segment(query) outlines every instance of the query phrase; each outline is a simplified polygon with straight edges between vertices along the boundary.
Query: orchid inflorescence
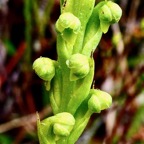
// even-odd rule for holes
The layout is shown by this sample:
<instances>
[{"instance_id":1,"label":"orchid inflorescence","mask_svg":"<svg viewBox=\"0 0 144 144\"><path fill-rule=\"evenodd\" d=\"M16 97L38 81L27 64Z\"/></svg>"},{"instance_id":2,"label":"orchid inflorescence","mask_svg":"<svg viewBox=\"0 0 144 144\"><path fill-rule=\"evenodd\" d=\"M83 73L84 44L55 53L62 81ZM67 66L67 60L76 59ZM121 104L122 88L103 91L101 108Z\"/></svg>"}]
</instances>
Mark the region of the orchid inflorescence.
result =
<instances>
[{"instance_id":1,"label":"orchid inflorescence","mask_svg":"<svg viewBox=\"0 0 144 144\"><path fill-rule=\"evenodd\" d=\"M89 120L90 116L94 113L100 113L101 111L110 107L112 103L112 99L110 95L103 91L98 89L94 89L92 86L94 74L94 60L92 54L95 50L100 41L102 34L107 32L110 25L119 21L122 14L121 8L115 3L107 0L100 2L95 6L95 0L61 0L60 3L61 10L61 14L56 22L55 26L57 33L57 51L58 57L57 61L45 57L41 57L35 60L33 64L33 68L38 76L43 80L44 80L47 91L50 98L50 101L54 116L49 117L41 121L40 120L38 115L37 125L38 127L38 134L39 140L41 144L73 144L76 142L86 126Z\"/></svg>"}]
</instances>

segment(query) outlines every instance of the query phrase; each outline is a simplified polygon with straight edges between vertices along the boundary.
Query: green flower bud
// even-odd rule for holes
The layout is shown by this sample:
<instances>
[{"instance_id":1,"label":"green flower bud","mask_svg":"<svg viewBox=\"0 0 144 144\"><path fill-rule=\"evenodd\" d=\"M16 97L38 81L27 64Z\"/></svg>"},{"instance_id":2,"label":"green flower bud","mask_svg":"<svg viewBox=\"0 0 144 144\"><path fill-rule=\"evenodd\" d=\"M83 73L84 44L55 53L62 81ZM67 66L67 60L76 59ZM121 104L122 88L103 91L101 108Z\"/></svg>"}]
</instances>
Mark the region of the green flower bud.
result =
<instances>
[{"instance_id":1,"label":"green flower bud","mask_svg":"<svg viewBox=\"0 0 144 144\"><path fill-rule=\"evenodd\" d=\"M57 114L53 117L55 117L53 121L54 122L53 129L54 134L58 136L68 136L73 128L74 124L75 124L75 120L73 116L69 113L65 112Z\"/></svg>"},{"instance_id":2,"label":"green flower bud","mask_svg":"<svg viewBox=\"0 0 144 144\"><path fill-rule=\"evenodd\" d=\"M55 73L55 64L53 63L56 63L52 60L48 58L43 57L39 57L41 58L36 59L33 64L33 68L38 76L43 80L46 81L52 81L50 80L54 77Z\"/></svg>"},{"instance_id":3,"label":"green flower bud","mask_svg":"<svg viewBox=\"0 0 144 144\"><path fill-rule=\"evenodd\" d=\"M111 23L117 23L120 19L122 15L122 10L119 6L119 5L111 1L109 1L107 2L107 6L108 6L110 10L112 15L112 19Z\"/></svg>"},{"instance_id":4,"label":"green flower bud","mask_svg":"<svg viewBox=\"0 0 144 144\"><path fill-rule=\"evenodd\" d=\"M109 108L112 103L112 97L106 92L96 89L92 89L90 92L91 97L88 102L88 108L93 112L98 112L98 113L102 110Z\"/></svg>"},{"instance_id":5,"label":"green flower bud","mask_svg":"<svg viewBox=\"0 0 144 144\"><path fill-rule=\"evenodd\" d=\"M47 118L40 122L39 117L40 116L36 116L38 117L37 121L38 131L38 136L41 144L50 144L55 142L55 140L59 140L62 137L70 136L69 135L71 132L75 124L75 120L73 116L74 115L70 115L72 114L65 112L61 112L63 113L59 113L51 117Z\"/></svg>"},{"instance_id":6,"label":"green flower bud","mask_svg":"<svg viewBox=\"0 0 144 144\"><path fill-rule=\"evenodd\" d=\"M53 133L59 136L66 136L70 135L71 129L72 131L73 126L69 126L60 124L55 123L57 124L54 124L53 131L55 132Z\"/></svg>"},{"instance_id":7,"label":"green flower bud","mask_svg":"<svg viewBox=\"0 0 144 144\"><path fill-rule=\"evenodd\" d=\"M71 13L69 12L64 12L66 13L62 13L56 23L56 29L61 33L66 29L70 28L71 29L72 29L74 33L78 33L78 32L80 29L81 24L79 19Z\"/></svg>"},{"instance_id":8,"label":"green flower bud","mask_svg":"<svg viewBox=\"0 0 144 144\"><path fill-rule=\"evenodd\" d=\"M65 41L66 41L68 45L66 46L70 47L74 47L73 46L77 37L78 32L80 31L81 25L80 20L75 16L71 13L69 12L65 12L63 13L62 13L56 23L56 27L57 31L61 33L61 35L64 40Z\"/></svg>"},{"instance_id":9,"label":"green flower bud","mask_svg":"<svg viewBox=\"0 0 144 144\"><path fill-rule=\"evenodd\" d=\"M122 15L122 11L120 7L115 3L111 1L107 1L109 2L105 2L105 4L100 8L99 13L100 24L101 30L105 33L107 32L110 25L110 24L117 23L120 19Z\"/></svg>"},{"instance_id":10,"label":"green flower bud","mask_svg":"<svg viewBox=\"0 0 144 144\"><path fill-rule=\"evenodd\" d=\"M90 70L89 59L87 56L77 53L78 54L73 54L70 58L70 59L66 61L67 66L70 68L70 80L73 81L83 78L88 74Z\"/></svg>"}]
</instances>

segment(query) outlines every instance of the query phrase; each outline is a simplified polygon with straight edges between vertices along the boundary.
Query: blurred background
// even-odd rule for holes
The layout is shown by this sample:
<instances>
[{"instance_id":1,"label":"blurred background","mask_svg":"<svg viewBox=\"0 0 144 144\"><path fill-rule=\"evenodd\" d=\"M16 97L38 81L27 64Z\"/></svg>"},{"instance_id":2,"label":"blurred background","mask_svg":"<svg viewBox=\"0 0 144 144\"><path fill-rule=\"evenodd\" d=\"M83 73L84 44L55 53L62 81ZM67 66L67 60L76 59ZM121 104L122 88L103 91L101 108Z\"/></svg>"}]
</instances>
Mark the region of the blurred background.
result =
<instances>
[{"instance_id":1,"label":"blurred background","mask_svg":"<svg viewBox=\"0 0 144 144\"><path fill-rule=\"evenodd\" d=\"M36 111L39 112L41 119L53 115L49 103L49 99L42 80L36 75L32 69L32 64L35 59L42 56L57 60L56 45L56 38L55 23L60 14L59 0L0 0L0 144L38 144L36 124ZM144 0L115 0L121 7L123 11L122 17L119 23L111 26L107 34L104 34L97 49L94 53L95 65L94 87L107 91L113 96L113 103L110 109L103 111L99 114L93 114L85 130L76 144L144 144ZM97 0L96 3L97 3L101 0Z\"/></svg>"}]
</instances>

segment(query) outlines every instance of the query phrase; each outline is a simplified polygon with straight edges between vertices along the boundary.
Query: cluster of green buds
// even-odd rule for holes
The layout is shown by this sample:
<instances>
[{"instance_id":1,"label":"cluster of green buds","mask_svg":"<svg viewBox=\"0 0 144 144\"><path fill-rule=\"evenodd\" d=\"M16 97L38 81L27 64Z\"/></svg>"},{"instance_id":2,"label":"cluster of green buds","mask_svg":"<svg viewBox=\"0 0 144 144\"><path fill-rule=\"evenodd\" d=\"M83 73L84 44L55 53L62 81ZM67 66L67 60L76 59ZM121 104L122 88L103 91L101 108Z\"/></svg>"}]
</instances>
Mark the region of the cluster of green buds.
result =
<instances>
[{"instance_id":1,"label":"cluster of green buds","mask_svg":"<svg viewBox=\"0 0 144 144\"><path fill-rule=\"evenodd\" d=\"M114 23L118 22L122 14L122 10L118 5L111 1L107 1L107 0L100 2L95 6L95 0L60 0L61 14L56 23L57 39L57 51L58 57L57 61L47 58L41 57L35 60L33 64L33 68L38 76L45 81L45 85L48 92L48 96L50 97L50 101L54 116L49 117L42 121L40 121L38 115L37 127L38 125L38 136L41 144L74 144L77 140L85 128L92 113L100 113L101 111L110 107L112 103L112 99L110 95L103 91L96 89L92 88L93 79L94 75L94 60L92 54L96 48L101 38L102 34L107 32L110 25Z\"/></svg>"}]
</instances>

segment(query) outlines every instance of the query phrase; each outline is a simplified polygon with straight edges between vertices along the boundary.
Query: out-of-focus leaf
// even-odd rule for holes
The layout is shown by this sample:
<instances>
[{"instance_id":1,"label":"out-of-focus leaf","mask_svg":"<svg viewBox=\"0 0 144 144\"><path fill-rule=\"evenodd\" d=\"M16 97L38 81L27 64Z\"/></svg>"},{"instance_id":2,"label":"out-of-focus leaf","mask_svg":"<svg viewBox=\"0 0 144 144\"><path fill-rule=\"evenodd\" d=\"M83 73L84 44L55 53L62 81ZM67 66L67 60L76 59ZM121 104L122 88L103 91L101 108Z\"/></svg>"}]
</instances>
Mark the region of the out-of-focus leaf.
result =
<instances>
[{"instance_id":1,"label":"out-of-focus leaf","mask_svg":"<svg viewBox=\"0 0 144 144\"><path fill-rule=\"evenodd\" d=\"M115 136L114 138L113 136L112 144L117 144L119 141L120 136L116 135Z\"/></svg>"},{"instance_id":2,"label":"out-of-focus leaf","mask_svg":"<svg viewBox=\"0 0 144 144\"><path fill-rule=\"evenodd\" d=\"M143 32L144 30L144 19L143 17L140 23L140 26Z\"/></svg>"},{"instance_id":3,"label":"out-of-focus leaf","mask_svg":"<svg viewBox=\"0 0 144 144\"><path fill-rule=\"evenodd\" d=\"M128 61L129 67L135 67L137 65L144 63L144 55L142 53L142 55L134 57L129 58Z\"/></svg>"},{"instance_id":4,"label":"out-of-focus leaf","mask_svg":"<svg viewBox=\"0 0 144 144\"><path fill-rule=\"evenodd\" d=\"M143 80L144 82L144 72L141 76L141 80Z\"/></svg>"},{"instance_id":5,"label":"out-of-focus leaf","mask_svg":"<svg viewBox=\"0 0 144 144\"><path fill-rule=\"evenodd\" d=\"M140 106L135 114L135 115L132 122L131 127L130 126L129 130L127 134L127 138L130 139L133 135L137 133L142 124L144 124L144 104Z\"/></svg>"},{"instance_id":6,"label":"out-of-focus leaf","mask_svg":"<svg viewBox=\"0 0 144 144\"><path fill-rule=\"evenodd\" d=\"M0 143L3 144L12 144L12 140L13 142L12 138L6 135L2 134L0 134Z\"/></svg>"},{"instance_id":7,"label":"out-of-focus leaf","mask_svg":"<svg viewBox=\"0 0 144 144\"><path fill-rule=\"evenodd\" d=\"M14 54L16 51L14 46L11 42L10 40L6 39L4 41L5 48L6 46L7 54L10 55L14 55Z\"/></svg>"}]
</instances>

